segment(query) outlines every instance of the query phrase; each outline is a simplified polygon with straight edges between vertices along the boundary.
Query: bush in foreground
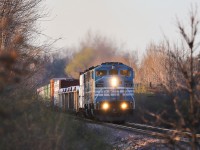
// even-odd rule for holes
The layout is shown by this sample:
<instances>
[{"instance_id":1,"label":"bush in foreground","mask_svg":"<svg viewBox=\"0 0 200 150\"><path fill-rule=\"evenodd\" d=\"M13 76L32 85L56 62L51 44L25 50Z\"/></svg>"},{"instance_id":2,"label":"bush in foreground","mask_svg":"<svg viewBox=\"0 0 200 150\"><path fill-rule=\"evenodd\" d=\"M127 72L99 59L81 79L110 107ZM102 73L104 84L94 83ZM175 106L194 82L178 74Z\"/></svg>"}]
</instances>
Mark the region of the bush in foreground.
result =
<instances>
[{"instance_id":1,"label":"bush in foreground","mask_svg":"<svg viewBox=\"0 0 200 150\"><path fill-rule=\"evenodd\" d=\"M69 115L64 113L58 113L46 108L38 101L36 96L31 92L27 91L23 91L13 95L9 95L7 94L3 96L1 94L0 99L1 104L0 107L0 134L1 138L0 143L0 149L44 149L71 149L111 149L111 147L106 143L101 135L97 135L94 131L88 128L87 125L80 121L75 119L75 117Z\"/></svg>"}]
</instances>

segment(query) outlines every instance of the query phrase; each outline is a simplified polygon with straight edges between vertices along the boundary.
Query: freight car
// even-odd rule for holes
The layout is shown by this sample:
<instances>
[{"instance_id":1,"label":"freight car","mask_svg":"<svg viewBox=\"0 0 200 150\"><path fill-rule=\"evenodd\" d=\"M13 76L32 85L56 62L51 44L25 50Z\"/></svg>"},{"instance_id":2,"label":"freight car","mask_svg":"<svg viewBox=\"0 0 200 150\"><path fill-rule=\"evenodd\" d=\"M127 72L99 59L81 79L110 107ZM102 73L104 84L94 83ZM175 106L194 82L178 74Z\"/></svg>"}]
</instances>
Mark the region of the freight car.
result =
<instances>
[{"instance_id":1,"label":"freight car","mask_svg":"<svg viewBox=\"0 0 200 150\"><path fill-rule=\"evenodd\" d=\"M80 76L79 83L72 80L71 83L65 86L59 86L52 88L53 86L51 84L57 82L62 82L60 79L51 81L50 85L51 91L51 99L53 107L57 107L64 111L69 111L83 114L88 117L93 117L105 121L125 121L128 116L130 116L135 108L134 91L134 86L133 82L134 76L134 72L132 68L122 63L118 62L107 62L95 67L92 67L79 74ZM70 81L65 80L66 82L70 82ZM52 93L54 93L54 96L52 96Z\"/></svg>"},{"instance_id":2,"label":"freight car","mask_svg":"<svg viewBox=\"0 0 200 150\"><path fill-rule=\"evenodd\" d=\"M45 103L53 107L54 108L59 108L61 104L60 105L59 95L59 91L58 93L59 89L61 89L67 87L75 86L79 85L79 80L71 78L54 78L49 81L51 82L37 89L38 96L39 94L45 101Z\"/></svg>"},{"instance_id":3,"label":"freight car","mask_svg":"<svg viewBox=\"0 0 200 150\"><path fill-rule=\"evenodd\" d=\"M62 111L67 112L73 112L78 113L79 111L79 86L70 86L72 87L62 88L58 91L59 99L59 107Z\"/></svg>"}]
</instances>

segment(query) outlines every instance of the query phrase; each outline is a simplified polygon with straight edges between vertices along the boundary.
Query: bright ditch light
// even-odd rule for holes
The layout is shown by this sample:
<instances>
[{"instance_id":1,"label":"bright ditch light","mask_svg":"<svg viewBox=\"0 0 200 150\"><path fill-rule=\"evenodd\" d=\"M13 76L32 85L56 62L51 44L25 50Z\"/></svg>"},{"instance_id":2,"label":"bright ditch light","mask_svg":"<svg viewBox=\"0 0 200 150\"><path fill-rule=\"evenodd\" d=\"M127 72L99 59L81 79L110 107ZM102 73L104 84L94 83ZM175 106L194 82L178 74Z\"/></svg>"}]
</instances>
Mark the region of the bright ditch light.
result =
<instances>
[{"instance_id":1,"label":"bright ditch light","mask_svg":"<svg viewBox=\"0 0 200 150\"><path fill-rule=\"evenodd\" d=\"M103 102L102 108L105 110L109 109L109 105L106 101L104 104Z\"/></svg>"},{"instance_id":2,"label":"bright ditch light","mask_svg":"<svg viewBox=\"0 0 200 150\"><path fill-rule=\"evenodd\" d=\"M127 103L122 103L121 106L122 109L127 109L128 106Z\"/></svg>"}]
</instances>

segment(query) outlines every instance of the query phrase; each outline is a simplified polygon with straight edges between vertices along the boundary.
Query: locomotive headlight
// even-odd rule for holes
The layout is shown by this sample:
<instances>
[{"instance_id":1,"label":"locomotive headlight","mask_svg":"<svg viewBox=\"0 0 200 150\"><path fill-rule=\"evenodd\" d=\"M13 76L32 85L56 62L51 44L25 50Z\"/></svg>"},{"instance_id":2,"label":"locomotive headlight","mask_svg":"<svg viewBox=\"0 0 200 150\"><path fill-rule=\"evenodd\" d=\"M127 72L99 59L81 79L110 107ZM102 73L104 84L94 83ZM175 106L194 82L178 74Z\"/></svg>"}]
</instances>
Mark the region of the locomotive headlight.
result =
<instances>
[{"instance_id":1,"label":"locomotive headlight","mask_svg":"<svg viewBox=\"0 0 200 150\"><path fill-rule=\"evenodd\" d=\"M109 104L106 102L104 102L102 106L103 109L105 110L109 109Z\"/></svg>"},{"instance_id":2,"label":"locomotive headlight","mask_svg":"<svg viewBox=\"0 0 200 150\"><path fill-rule=\"evenodd\" d=\"M116 87L118 83L118 82L117 78L113 77L111 80L111 85L112 87Z\"/></svg>"},{"instance_id":3,"label":"locomotive headlight","mask_svg":"<svg viewBox=\"0 0 200 150\"><path fill-rule=\"evenodd\" d=\"M125 102L121 104L121 108L123 109L127 109L128 107L127 102L126 104Z\"/></svg>"}]
</instances>

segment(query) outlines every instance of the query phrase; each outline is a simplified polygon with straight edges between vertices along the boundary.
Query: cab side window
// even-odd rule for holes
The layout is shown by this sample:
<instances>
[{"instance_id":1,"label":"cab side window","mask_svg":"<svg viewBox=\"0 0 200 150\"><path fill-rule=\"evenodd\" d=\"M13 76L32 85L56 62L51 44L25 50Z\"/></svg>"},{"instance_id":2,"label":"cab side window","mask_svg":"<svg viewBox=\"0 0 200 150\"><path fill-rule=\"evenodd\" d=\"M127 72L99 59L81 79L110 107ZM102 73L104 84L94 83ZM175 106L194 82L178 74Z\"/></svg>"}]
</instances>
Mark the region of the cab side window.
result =
<instances>
[{"instance_id":1,"label":"cab side window","mask_svg":"<svg viewBox=\"0 0 200 150\"><path fill-rule=\"evenodd\" d=\"M120 75L126 76L130 76L131 74L132 73L128 70L120 70Z\"/></svg>"},{"instance_id":2,"label":"cab side window","mask_svg":"<svg viewBox=\"0 0 200 150\"><path fill-rule=\"evenodd\" d=\"M97 70L96 72L96 76L103 76L107 75L107 71L105 70Z\"/></svg>"}]
</instances>

